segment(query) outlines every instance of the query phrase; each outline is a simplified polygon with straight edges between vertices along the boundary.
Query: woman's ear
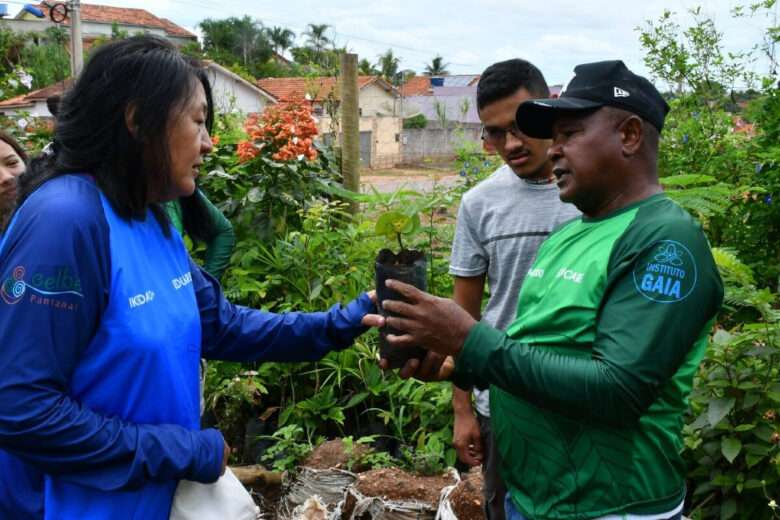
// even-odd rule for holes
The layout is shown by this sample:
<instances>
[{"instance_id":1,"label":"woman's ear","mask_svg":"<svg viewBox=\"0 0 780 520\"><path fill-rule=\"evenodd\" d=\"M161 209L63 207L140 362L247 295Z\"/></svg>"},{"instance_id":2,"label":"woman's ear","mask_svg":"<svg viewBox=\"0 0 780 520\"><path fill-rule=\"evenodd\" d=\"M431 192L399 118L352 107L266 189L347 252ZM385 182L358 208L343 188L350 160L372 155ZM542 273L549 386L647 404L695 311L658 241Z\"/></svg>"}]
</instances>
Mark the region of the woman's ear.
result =
<instances>
[{"instance_id":1,"label":"woman's ear","mask_svg":"<svg viewBox=\"0 0 780 520\"><path fill-rule=\"evenodd\" d=\"M137 140L139 131L137 123L135 122L136 106L134 103L129 103L125 109L125 122L129 133Z\"/></svg>"}]
</instances>

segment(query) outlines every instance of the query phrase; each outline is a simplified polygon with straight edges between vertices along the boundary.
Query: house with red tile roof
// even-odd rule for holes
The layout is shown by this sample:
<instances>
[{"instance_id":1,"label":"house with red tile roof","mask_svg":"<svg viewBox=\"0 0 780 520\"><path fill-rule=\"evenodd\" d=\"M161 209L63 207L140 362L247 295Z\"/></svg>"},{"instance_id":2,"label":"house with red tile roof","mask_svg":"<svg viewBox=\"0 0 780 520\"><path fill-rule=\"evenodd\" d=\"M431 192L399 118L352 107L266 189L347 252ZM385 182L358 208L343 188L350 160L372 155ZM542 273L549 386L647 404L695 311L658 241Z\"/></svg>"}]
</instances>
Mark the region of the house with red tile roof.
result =
<instances>
[{"instance_id":1,"label":"house with red tile roof","mask_svg":"<svg viewBox=\"0 0 780 520\"><path fill-rule=\"evenodd\" d=\"M278 102L275 98L252 83L224 67L212 61L205 61L204 66L212 88L212 95L216 112L240 111L245 114L261 112L269 105ZM68 79L62 82L9 99L0 102L0 115L13 115L23 111L33 117L52 117L46 105L46 98L55 95L61 96L72 83L72 79Z\"/></svg>"},{"instance_id":2,"label":"house with red tile roof","mask_svg":"<svg viewBox=\"0 0 780 520\"><path fill-rule=\"evenodd\" d=\"M372 168L393 166L401 161L401 141L402 120L399 115L402 108L398 91L388 82L378 76L358 76L360 148L361 165ZM290 78L265 78L257 80L257 85L278 100L297 98L308 99L318 120L318 129L324 141L331 141L337 138L339 120L332 120L325 107L327 101L331 100L336 111L340 103L339 77L292 77Z\"/></svg>"},{"instance_id":3,"label":"house with red tile roof","mask_svg":"<svg viewBox=\"0 0 780 520\"><path fill-rule=\"evenodd\" d=\"M69 78L64 81L5 100L0 102L0 115L8 116L17 114L19 112L24 112L33 117L45 117L49 118L53 117L49 111L46 104L46 99L52 96L61 96L65 90L71 86L73 82L72 78Z\"/></svg>"},{"instance_id":4,"label":"house with red tile roof","mask_svg":"<svg viewBox=\"0 0 780 520\"><path fill-rule=\"evenodd\" d=\"M328 99L332 99L337 105L340 101L339 77L290 77L288 78L265 78L257 80L257 85L276 99L303 98L311 100L316 114L320 115L324 113L323 105ZM395 116L398 110L397 101L399 97L398 91L388 82L378 76L358 76L359 107L362 116Z\"/></svg>"},{"instance_id":5,"label":"house with red tile roof","mask_svg":"<svg viewBox=\"0 0 780 520\"><path fill-rule=\"evenodd\" d=\"M144 9L117 7L93 4L81 4L82 33L85 47L89 47L92 42L101 37L110 37L112 33L112 27L115 23L119 30L130 34L141 33L149 33L166 38L178 46L197 41L197 35L167 19L158 17ZM36 5L47 17L40 19L25 11L20 11L15 18L1 22L16 32L43 32L47 28L55 25L50 16L50 8L42 4ZM66 17L62 25L69 26L70 19Z\"/></svg>"}]
</instances>

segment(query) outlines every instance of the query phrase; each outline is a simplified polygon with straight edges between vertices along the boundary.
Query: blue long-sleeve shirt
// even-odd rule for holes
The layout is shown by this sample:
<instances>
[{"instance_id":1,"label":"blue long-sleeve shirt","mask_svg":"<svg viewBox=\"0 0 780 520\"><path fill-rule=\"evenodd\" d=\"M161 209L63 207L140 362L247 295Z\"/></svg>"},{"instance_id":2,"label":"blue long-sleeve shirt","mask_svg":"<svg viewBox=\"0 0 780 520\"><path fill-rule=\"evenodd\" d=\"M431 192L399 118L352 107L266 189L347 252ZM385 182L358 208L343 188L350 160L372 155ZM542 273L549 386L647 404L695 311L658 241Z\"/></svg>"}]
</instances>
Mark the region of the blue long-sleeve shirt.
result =
<instances>
[{"instance_id":1,"label":"blue long-sleeve shirt","mask_svg":"<svg viewBox=\"0 0 780 520\"><path fill-rule=\"evenodd\" d=\"M121 219L87 176L68 175L49 181L34 193L17 212L0 246L0 449L0 517L39 518L41 496L45 497L46 518L99 518L113 517L166 518L177 479L214 482L221 468L223 438L217 430L198 430L197 358L290 361L318 359L331 350L346 347L364 330L359 319L374 306L365 294L344 308L335 306L327 312L272 314L235 306L226 301L217 282L191 262L176 232L167 239L150 213L144 222ZM40 489L41 474L45 474L45 492Z\"/></svg>"}]
</instances>

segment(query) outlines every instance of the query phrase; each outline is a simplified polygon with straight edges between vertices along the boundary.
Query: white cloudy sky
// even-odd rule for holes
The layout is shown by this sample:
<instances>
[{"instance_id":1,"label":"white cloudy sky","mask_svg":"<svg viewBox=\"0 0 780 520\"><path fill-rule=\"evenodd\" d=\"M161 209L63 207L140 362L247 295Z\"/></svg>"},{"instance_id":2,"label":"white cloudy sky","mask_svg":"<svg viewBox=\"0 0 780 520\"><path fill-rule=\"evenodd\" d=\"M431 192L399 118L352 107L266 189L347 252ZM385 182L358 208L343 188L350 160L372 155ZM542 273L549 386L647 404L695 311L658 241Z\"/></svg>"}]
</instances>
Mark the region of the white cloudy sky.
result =
<instances>
[{"instance_id":1,"label":"white cloudy sky","mask_svg":"<svg viewBox=\"0 0 780 520\"><path fill-rule=\"evenodd\" d=\"M102 0L93 3L143 8L194 31L201 19L249 15L269 26L282 25L301 35L309 22L331 24L331 35L337 43L373 61L389 47L401 58L401 67L421 71L437 53L444 57L451 73L478 73L495 61L516 57L529 59L540 67L551 84L567 82L575 64L604 59L622 59L635 71L645 73L636 27L651 19L657 19L666 8L678 13L681 21L691 20L686 11L700 5L704 13L711 15L724 35L728 50L745 50L760 42L763 30L772 21L766 17L733 20L729 12L736 5L743 5L755 0L389 0L383 1L347 0ZM768 65L764 59L755 65L758 72L766 72Z\"/></svg>"}]
</instances>

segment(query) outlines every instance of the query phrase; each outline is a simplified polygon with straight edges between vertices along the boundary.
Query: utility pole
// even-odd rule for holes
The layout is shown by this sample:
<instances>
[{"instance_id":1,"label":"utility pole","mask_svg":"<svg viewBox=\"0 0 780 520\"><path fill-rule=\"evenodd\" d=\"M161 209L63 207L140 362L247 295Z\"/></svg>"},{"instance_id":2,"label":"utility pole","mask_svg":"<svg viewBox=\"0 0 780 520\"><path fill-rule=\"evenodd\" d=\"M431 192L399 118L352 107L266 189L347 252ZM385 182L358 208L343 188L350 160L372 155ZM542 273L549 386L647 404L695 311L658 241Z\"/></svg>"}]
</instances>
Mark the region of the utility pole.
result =
<instances>
[{"instance_id":1,"label":"utility pole","mask_svg":"<svg viewBox=\"0 0 780 520\"><path fill-rule=\"evenodd\" d=\"M71 54L71 73L74 78L78 76L83 67L83 50L80 7L80 0L71 0L69 3L69 13L71 24L71 40L70 44Z\"/></svg>"},{"instance_id":2,"label":"utility pole","mask_svg":"<svg viewBox=\"0 0 780 520\"><path fill-rule=\"evenodd\" d=\"M359 192L360 166L359 104L358 99L358 83L357 68L358 58L357 54L343 53L341 57L341 102L342 156L342 174L345 186L349 191ZM350 201L350 212L355 216L359 210L357 201Z\"/></svg>"}]
</instances>

